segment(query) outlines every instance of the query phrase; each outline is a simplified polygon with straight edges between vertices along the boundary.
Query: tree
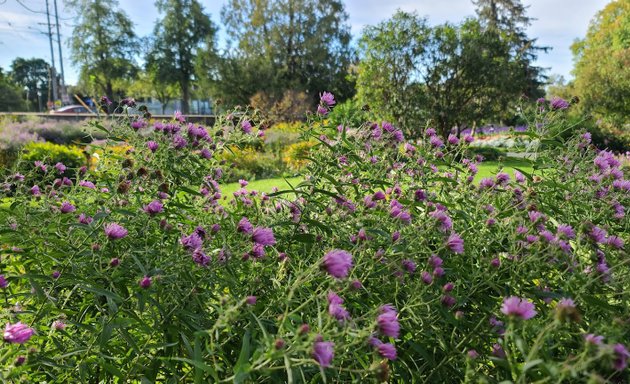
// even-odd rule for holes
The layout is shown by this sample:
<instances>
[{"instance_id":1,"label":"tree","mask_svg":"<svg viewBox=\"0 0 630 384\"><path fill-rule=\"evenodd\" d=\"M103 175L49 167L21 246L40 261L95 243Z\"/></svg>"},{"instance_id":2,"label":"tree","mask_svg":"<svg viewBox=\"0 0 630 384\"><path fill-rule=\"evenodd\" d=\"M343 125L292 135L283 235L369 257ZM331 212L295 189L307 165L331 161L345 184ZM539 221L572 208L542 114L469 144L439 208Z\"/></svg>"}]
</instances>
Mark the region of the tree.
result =
<instances>
[{"instance_id":1,"label":"tree","mask_svg":"<svg viewBox=\"0 0 630 384\"><path fill-rule=\"evenodd\" d=\"M0 68L0 111L7 112L21 111L25 109L23 98L21 96L21 90L19 85L14 82L11 78L4 73L2 68Z\"/></svg>"},{"instance_id":2,"label":"tree","mask_svg":"<svg viewBox=\"0 0 630 384\"><path fill-rule=\"evenodd\" d=\"M191 83L194 79L197 57L203 47L207 51L214 51L214 41L216 29L212 23L209 16L204 13L201 5L195 0L157 0L156 5L158 10L165 15L156 25L151 49L147 57L147 68L154 72L159 83L164 86L174 83L179 85L182 98L182 113L188 113L191 88Z\"/></svg>"},{"instance_id":3,"label":"tree","mask_svg":"<svg viewBox=\"0 0 630 384\"><path fill-rule=\"evenodd\" d=\"M137 71L134 61L134 57L138 51L138 45L132 22L123 11L117 9L118 5L117 0L68 0L67 3L77 12L78 24L74 29L70 41L72 53L71 58L74 64L79 66L81 82L91 87L93 92L101 92L114 101L114 86L116 81L133 78Z\"/></svg>"},{"instance_id":4,"label":"tree","mask_svg":"<svg viewBox=\"0 0 630 384\"><path fill-rule=\"evenodd\" d=\"M496 38L506 41L510 46L510 56L512 61L518 65L511 79L512 82L517 82L516 86L521 89L522 95L534 100L544 95L543 87L544 83L544 69L533 65L537 58L539 52L547 52L550 48L535 45L537 40L527 36L526 30L533 20L526 15L527 7L522 4L520 0L471 0L475 6L478 18L484 28L489 32L495 34ZM509 98L502 98L501 110L506 110L509 103Z\"/></svg>"},{"instance_id":5,"label":"tree","mask_svg":"<svg viewBox=\"0 0 630 384\"><path fill-rule=\"evenodd\" d=\"M621 127L629 122L630 110L630 0L617 0L608 4L602 11L598 12L590 24L585 39L576 41L572 46L575 64L573 72L575 77L574 84L575 93L583 100L580 104L585 111L610 120L614 125Z\"/></svg>"},{"instance_id":6,"label":"tree","mask_svg":"<svg viewBox=\"0 0 630 384\"><path fill-rule=\"evenodd\" d=\"M144 73L140 74L136 80L131 85L128 90L130 96L135 98L152 97L158 100L161 105L161 112L163 115L170 102L180 96L179 87L176 83L163 83L157 76L157 71L152 68L148 68Z\"/></svg>"},{"instance_id":7,"label":"tree","mask_svg":"<svg viewBox=\"0 0 630 384\"><path fill-rule=\"evenodd\" d=\"M19 85L28 89L27 95L27 99L30 103L30 110L38 110L39 105L38 94L48 94L50 70L50 66L45 60L36 58L29 59L17 58L11 63L11 70L10 74L13 80Z\"/></svg>"},{"instance_id":8,"label":"tree","mask_svg":"<svg viewBox=\"0 0 630 384\"><path fill-rule=\"evenodd\" d=\"M478 122L498 113L502 105L497 100L517 98L522 91L522 83L518 81L521 75L521 62L510 55L510 42L498 38L495 31L485 28L477 19L468 19L459 25L446 24L428 28L425 21L416 15L399 11L391 19L373 27L366 28L360 43L363 55L359 68L358 87L361 100L384 112L386 117L392 116L399 125L412 135L419 134L418 123L426 118L437 127L443 136L447 136L453 127L461 128L466 124Z\"/></svg>"},{"instance_id":9,"label":"tree","mask_svg":"<svg viewBox=\"0 0 630 384\"><path fill-rule=\"evenodd\" d=\"M347 22L348 17L341 0L230 0L222 11L229 39L236 42L236 47L230 47L229 62L222 67L216 81L222 94L229 93L229 89L221 87L221 83L236 84L238 88L247 90L248 94L243 97L248 100L255 92L262 91L270 93L272 97L281 98L286 90L305 91L315 100L318 94L325 90L333 91L340 100L349 97L354 93L354 87L347 75L353 60L353 54L350 44L350 27ZM257 80L254 87L245 83L251 76ZM241 77L245 72L249 72L248 76Z\"/></svg>"},{"instance_id":10,"label":"tree","mask_svg":"<svg viewBox=\"0 0 630 384\"><path fill-rule=\"evenodd\" d=\"M390 19L375 26L370 26L365 29L359 43L361 58L358 70L357 84L358 98L384 118L391 121L408 130L421 121L425 116L422 106L424 102L424 94L421 83L421 69L419 63L419 54L428 40L430 31L426 19L421 19L415 14L398 11Z\"/></svg>"}]
</instances>

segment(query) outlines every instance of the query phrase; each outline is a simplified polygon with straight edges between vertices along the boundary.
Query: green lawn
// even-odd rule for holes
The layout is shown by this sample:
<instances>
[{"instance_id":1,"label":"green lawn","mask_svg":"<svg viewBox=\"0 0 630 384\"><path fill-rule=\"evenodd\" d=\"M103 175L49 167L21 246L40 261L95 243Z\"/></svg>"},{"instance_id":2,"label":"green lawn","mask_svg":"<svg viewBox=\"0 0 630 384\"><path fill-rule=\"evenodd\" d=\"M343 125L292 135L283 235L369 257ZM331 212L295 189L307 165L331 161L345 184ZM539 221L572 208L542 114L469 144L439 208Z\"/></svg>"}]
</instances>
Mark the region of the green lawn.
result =
<instances>
[{"instance_id":1,"label":"green lawn","mask_svg":"<svg viewBox=\"0 0 630 384\"><path fill-rule=\"evenodd\" d=\"M527 161L520 159L512 158L508 158L501 161L490 161L484 162L478 166L479 171L475 178L475 182L479 182L482 178L495 176L501 168L512 177L514 169L517 168L527 172L532 172L533 170ZM287 182L294 186L298 184L303 179L299 177L293 177L291 178L276 178L260 180L250 182L246 188L249 190L255 190L261 192L270 192L274 186L281 190L290 188ZM231 198L233 192L240 188L239 183L229 183L221 186L224 197Z\"/></svg>"}]
</instances>

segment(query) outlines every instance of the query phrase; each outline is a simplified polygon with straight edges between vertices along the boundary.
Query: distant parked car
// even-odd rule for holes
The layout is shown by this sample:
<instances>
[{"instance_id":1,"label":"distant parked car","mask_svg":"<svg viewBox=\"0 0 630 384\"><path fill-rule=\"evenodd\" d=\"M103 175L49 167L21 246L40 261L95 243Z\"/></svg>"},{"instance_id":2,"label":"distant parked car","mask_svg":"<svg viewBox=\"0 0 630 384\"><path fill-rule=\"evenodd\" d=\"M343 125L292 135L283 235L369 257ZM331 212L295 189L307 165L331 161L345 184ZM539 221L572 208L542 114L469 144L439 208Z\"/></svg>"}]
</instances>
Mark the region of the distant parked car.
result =
<instances>
[{"instance_id":1,"label":"distant parked car","mask_svg":"<svg viewBox=\"0 0 630 384\"><path fill-rule=\"evenodd\" d=\"M55 114L81 114L92 113L92 112L88 110L88 109L81 105L69 105L60 108L56 110L51 110L50 113Z\"/></svg>"}]
</instances>

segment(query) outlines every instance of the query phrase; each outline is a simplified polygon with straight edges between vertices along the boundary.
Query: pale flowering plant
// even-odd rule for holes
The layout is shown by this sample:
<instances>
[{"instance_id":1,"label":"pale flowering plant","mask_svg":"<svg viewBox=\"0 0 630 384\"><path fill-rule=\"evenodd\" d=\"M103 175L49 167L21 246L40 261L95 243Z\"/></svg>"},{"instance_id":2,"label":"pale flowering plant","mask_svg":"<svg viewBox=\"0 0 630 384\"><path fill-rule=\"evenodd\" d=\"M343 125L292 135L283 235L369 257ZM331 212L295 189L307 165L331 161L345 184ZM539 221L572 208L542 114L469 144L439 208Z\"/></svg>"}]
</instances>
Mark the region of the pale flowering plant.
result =
<instances>
[{"instance_id":1,"label":"pale flowering plant","mask_svg":"<svg viewBox=\"0 0 630 384\"><path fill-rule=\"evenodd\" d=\"M628 252L628 176L614 155L594 149L581 133L555 147L540 151L530 165L534 171L501 169L483 181L474 177L483 161L467 149L474 137L440 139L430 128L419 138L409 139L395 125L385 121L328 125L327 116L337 103L333 94L322 92L318 110L310 116L301 138L314 143L301 182L281 190L255 191L245 179L229 196L222 192L231 169L219 155L263 140L257 118L240 112L217 118L211 127L193 123L180 113L165 122L131 114L114 124L101 148L108 161L74 171L79 179L64 178L56 164L33 163L28 173L13 173L3 181L0 210L0 292L4 297L0 319L5 326L0 371L3 380L21 382L324 382L531 382L551 377L555 381L585 382L594 377L621 383L628 378L628 303L630 299ZM565 106L557 102L550 112L558 122Z\"/></svg>"}]
</instances>

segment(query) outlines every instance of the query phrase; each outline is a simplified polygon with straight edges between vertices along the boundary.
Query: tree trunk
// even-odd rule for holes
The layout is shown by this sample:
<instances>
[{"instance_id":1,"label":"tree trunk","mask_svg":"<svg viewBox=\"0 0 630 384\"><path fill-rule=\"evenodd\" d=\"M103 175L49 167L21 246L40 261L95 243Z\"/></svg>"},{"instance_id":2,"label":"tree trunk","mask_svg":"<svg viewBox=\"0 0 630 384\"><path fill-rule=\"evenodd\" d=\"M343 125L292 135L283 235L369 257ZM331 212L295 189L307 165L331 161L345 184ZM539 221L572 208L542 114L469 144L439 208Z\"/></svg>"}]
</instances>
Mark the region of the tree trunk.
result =
<instances>
[{"instance_id":1,"label":"tree trunk","mask_svg":"<svg viewBox=\"0 0 630 384\"><path fill-rule=\"evenodd\" d=\"M111 81L108 80L106 83L106 92L105 92L108 99L112 101L114 100L113 89L113 87Z\"/></svg>"}]
</instances>

